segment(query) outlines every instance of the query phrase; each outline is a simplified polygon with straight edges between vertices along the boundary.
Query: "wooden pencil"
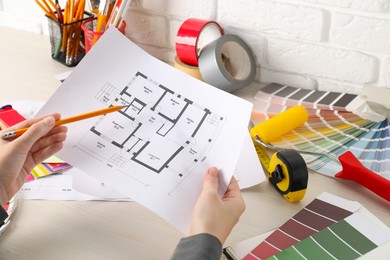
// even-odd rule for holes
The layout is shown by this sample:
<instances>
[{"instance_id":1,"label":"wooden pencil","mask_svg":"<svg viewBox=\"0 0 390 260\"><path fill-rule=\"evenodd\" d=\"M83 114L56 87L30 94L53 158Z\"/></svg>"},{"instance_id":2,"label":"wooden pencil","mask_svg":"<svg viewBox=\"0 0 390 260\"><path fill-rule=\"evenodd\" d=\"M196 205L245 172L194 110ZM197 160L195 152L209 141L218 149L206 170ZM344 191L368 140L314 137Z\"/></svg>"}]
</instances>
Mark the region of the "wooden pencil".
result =
<instances>
[{"instance_id":1,"label":"wooden pencil","mask_svg":"<svg viewBox=\"0 0 390 260\"><path fill-rule=\"evenodd\" d=\"M37 3L37 4L44 12L47 16L55 20L57 19L55 15L53 14L55 13L51 13L50 10L47 10L46 7L44 7L42 3L41 3L37 0L34 1Z\"/></svg>"},{"instance_id":2,"label":"wooden pencil","mask_svg":"<svg viewBox=\"0 0 390 260\"><path fill-rule=\"evenodd\" d=\"M112 106L110 107L93 111L81 114L63 119L58 120L55 122L55 126L63 125L66 124L78 121L83 120L101 115L118 111L128 106ZM5 139L19 136L26 132L29 128L27 127L28 128L24 128L8 132L2 134L2 139Z\"/></svg>"}]
</instances>

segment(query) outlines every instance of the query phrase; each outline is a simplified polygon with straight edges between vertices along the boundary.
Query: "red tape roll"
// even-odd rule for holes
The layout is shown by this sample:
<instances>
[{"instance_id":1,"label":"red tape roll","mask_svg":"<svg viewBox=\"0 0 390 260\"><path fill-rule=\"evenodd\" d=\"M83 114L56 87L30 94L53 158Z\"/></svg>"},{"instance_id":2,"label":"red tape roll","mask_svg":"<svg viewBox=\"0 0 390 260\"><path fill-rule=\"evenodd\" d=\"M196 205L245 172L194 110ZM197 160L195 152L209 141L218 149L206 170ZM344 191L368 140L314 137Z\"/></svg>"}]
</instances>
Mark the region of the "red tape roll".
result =
<instances>
[{"instance_id":1,"label":"red tape roll","mask_svg":"<svg viewBox=\"0 0 390 260\"><path fill-rule=\"evenodd\" d=\"M198 57L201 49L209 43L212 42L222 36L224 32L220 25L214 21L205 20L194 18L190 18L183 22L183 23L179 29L176 38L176 51L177 55L181 62L194 66L198 66Z\"/></svg>"}]
</instances>

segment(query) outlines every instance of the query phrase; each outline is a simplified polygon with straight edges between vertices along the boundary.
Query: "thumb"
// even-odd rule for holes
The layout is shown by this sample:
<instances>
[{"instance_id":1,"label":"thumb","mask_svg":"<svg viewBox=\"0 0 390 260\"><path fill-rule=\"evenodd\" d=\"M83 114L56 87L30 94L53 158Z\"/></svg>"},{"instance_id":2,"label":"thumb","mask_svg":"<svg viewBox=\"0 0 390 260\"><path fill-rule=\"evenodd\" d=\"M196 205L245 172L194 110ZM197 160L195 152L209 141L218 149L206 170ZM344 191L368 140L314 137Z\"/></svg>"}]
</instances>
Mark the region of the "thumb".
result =
<instances>
[{"instance_id":1,"label":"thumb","mask_svg":"<svg viewBox=\"0 0 390 260\"><path fill-rule=\"evenodd\" d=\"M53 127L55 123L55 119L53 116L49 116L38 122L29 127L29 129L18 138L14 141L21 143L25 145L30 149L33 145L36 142L50 131Z\"/></svg>"},{"instance_id":2,"label":"thumb","mask_svg":"<svg viewBox=\"0 0 390 260\"><path fill-rule=\"evenodd\" d=\"M218 169L214 167L210 167L205 175L203 182L203 186L202 193L205 192L216 192L218 191L219 181L219 171Z\"/></svg>"}]
</instances>

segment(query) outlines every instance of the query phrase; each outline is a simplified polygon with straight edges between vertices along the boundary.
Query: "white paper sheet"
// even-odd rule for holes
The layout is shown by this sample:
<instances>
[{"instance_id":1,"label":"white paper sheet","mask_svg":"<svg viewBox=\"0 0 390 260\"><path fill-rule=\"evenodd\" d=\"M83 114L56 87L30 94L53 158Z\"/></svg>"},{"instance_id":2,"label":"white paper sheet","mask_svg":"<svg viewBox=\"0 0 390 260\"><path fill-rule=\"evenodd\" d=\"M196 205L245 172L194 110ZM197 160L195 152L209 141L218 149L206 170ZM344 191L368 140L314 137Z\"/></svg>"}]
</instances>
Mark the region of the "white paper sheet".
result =
<instances>
[{"instance_id":1,"label":"white paper sheet","mask_svg":"<svg viewBox=\"0 0 390 260\"><path fill-rule=\"evenodd\" d=\"M78 169L76 174L73 174L72 185L73 190L92 196L93 196L99 200L122 201L132 201L132 200L119 192L114 190L112 187L107 187L106 185L90 175L86 174L79 170Z\"/></svg>"},{"instance_id":2,"label":"white paper sheet","mask_svg":"<svg viewBox=\"0 0 390 260\"><path fill-rule=\"evenodd\" d=\"M60 112L63 118L113 105L125 104L129 106L122 111L69 124L68 137L64 147L57 155L77 168L154 211L184 233L188 230L192 209L199 194L204 173L209 166L218 166L222 172L220 194L224 192L234 172L247 130L252 104L244 100L206 84L150 56L113 28L109 29L73 71L67 79L45 105L39 114L45 114L56 111Z\"/></svg>"},{"instance_id":3,"label":"white paper sheet","mask_svg":"<svg viewBox=\"0 0 390 260\"><path fill-rule=\"evenodd\" d=\"M238 182L240 189L244 189L258 184L266 180L266 176L258 158L249 134L248 134L244 141L244 142L238 163L234 172L234 176ZM105 186L105 183L99 181L95 178L78 170L77 169L77 174L73 174L72 185L73 190L81 192L85 194L93 196L102 200L122 200L131 201L132 199L128 198L113 188Z\"/></svg>"},{"instance_id":4,"label":"white paper sheet","mask_svg":"<svg viewBox=\"0 0 390 260\"><path fill-rule=\"evenodd\" d=\"M18 193L18 199L50 200L67 200L86 201L93 200L116 201L132 201L132 200L117 192L111 188L103 185L96 179L88 175L73 167L60 173L44 177L28 182L26 182ZM76 180L77 185L73 184Z\"/></svg>"},{"instance_id":5,"label":"white paper sheet","mask_svg":"<svg viewBox=\"0 0 390 260\"><path fill-rule=\"evenodd\" d=\"M68 71L58 74L54 75L55 78L61 82L64 82L69 75L71 74L72 70L69 71Z\"/></svg>"},{"instance_id":6,"label":"white paper sheet","mask_svg":"<svg viewBox=\"0 0 390 260\"><path fill-rule=\"evenodd\" d=\"M266 176L263 169L261 165L254 146L250 136L249 131L244 140L244 143L240 155L238 163L235 170L234 175L238 182L240 189L244 189L253 186L262 182L266 180Z\"/></svg>"},{"instance_id":7,"label":"white paper sheet","mask_svg":"<svg viewBox=\"0 0 390 260\"><path fill-rule=\"evenodd\" d=\"M77 174L79 172L74 168L71 169L67 170L62 173L48 176L31 181L24 184L22 188L18 193L18 199L31 199L54 200L76 200L80 201L93 200L98 200L99 198L73 190L72 183L73 174Z\"/></svg>"},{"instance_id":8,"label":"white paper sheet","mask_svg":"<svg viewBox=\"0 0 390 260\"><path fill-rule=\"evenodd\" d=\"M32 181L26 182L18 193L18 199L47 200L64 200L87 201L91 200L118 201L132 201L131 199L116 191L109 187L103 185L96 179L74 168L72 168L60 173L43 177Z\"/></svg>"}]
</instances>

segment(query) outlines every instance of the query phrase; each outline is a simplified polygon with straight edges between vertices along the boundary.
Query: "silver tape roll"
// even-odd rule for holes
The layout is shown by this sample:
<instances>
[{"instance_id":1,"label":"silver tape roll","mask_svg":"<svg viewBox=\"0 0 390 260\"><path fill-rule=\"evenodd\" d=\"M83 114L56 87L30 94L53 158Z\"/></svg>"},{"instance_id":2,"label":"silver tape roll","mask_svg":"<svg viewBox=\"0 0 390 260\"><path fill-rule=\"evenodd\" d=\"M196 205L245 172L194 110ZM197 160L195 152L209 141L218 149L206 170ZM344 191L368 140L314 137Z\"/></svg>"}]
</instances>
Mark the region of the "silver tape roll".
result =
<instances>
[{"instance_id":1,"label":"silver tape roll","mask_svg":"<svg viewBox=\"0 0 390 260\"><path fill-rule=\"evenodd\" d=\"M201 51L198 58L199 62L199 69L203 79L207 83L228 92L233 92L239 89L247 86L252 83L256 75L256 65L254 53L248 45L238 36L230 34L227 34L223 36L205 46Z\"/></svg>"}]
</instances>

